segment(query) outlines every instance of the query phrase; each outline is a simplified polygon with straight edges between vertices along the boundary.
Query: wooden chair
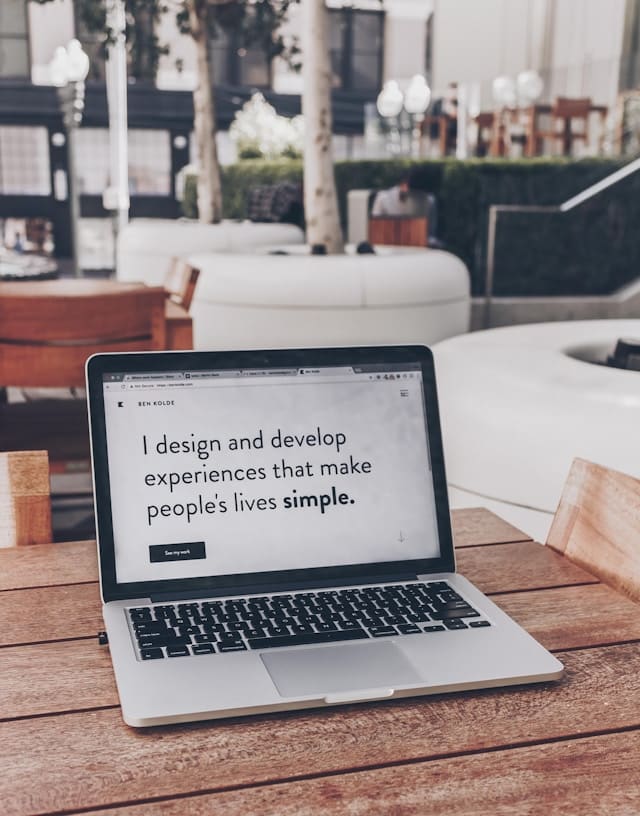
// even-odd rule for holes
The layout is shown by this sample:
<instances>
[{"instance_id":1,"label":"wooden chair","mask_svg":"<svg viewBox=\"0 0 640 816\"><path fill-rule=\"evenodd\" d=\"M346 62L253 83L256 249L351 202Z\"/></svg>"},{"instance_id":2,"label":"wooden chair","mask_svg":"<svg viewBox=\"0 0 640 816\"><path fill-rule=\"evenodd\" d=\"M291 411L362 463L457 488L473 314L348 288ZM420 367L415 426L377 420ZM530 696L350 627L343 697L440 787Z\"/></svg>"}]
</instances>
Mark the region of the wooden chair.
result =
<instances>
[{"instance_id":1,"label":"wooden chair","mask_svg":"<svg viewBox=\"0 0 640 816\"><path fill-rule=\"evenodd\" d=\"M575 459L564 487L563 493L548 536L546 544L634 600L640 601L640 480L582 459Z\"/></svg>"},{"instance_id":2,"label":"wooden chair","mask_svg":"<svg viewBox=\"0 0 640 816\"><path fill-rule=\"evenodd\" d=\"M368 227L368 242L373 245L419 246L423 247L427 245L428 235L428 220L426 216L370 216Z\"/></svg>"},{"instance_id":3,"label":"wooden chair","mask_svg":"<svg viewBox=\"0 0 640 816\"><path fill-rule=\"evenodd\" d=\"M474 151L474 155L481 157L489 155L493 138L494 122L496 114L493 112L480 112L473 120L477 129L477 136Z\"/></svg>"},{"instance_id":4,"label":"wooden chair","mask_svg":"<svg viewBox=\"0 0 640 816\"><path fill-rule=\"evenodd\" d=\"M181 258L173 257L170 267L165 277L164 285L168 298L175 303L181 306L187 311L189 311L198 279L200 274L200 270Z\"/></svg>"},{"instance_id":5,"label":"wooden chair","mask_svg":"<svg viewBox=\"0 0 640 816\"><path fill-rule=\"evenodd\" d=\"M84 368L86 359L93 353L111 351L159 350L166 347L165 293L163 288L131 284L105 285L112 282L85 280L63 280L35 283L0 283L0 384L22 388L67 388L84 386ZM29 402L0 404L0 451L19 450L48 450L52 471L67 470L70 462L89 462L89 446L86 404L82 399L40 399Z\"/></svg>"},{"instance_id":6,"label":"wooden chair","mask_svg":"<svg viewBox=\"0 0 640 816\"><path fill-rule=\"evenodd\" d=\"M561 143L562 154L569 157L572 153L574 142L579 141L586 145L589 138L589 117L592 107L592 101L589 97L581 98L556 97L551 109L551 131L536 131L535 136L536 141L539 145L542 139L548 139ZM574 124L578 124L578 129L575 128Z\"/></svg>"},{"instance_id":7,"label":"wooden chair","mask_svg":"<svg viewBox=\"0 0 640 816\"><path fill-rule=\"evenodd\" d=\"M0 452L0 548L33 544L50 543L52 539L50 494L48 456L46 451Z\"/></svg>"}]
</instances>

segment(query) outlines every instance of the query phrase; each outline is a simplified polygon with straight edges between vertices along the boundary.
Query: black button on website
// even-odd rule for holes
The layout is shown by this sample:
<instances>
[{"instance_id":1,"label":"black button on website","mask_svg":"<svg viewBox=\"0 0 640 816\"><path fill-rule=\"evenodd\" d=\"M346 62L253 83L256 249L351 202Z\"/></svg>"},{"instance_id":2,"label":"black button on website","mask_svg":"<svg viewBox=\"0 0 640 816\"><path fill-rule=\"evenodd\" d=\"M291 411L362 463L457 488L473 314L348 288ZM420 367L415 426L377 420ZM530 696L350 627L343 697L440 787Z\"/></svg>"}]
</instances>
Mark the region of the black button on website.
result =
<instances>
[{"instance_id":1,"label":"black button on website","mask_svg":"<svg viewBox=\"0 0 640 816\"><path fill-rule=\"evenodd\" d=\"M206 558L205 542L201 541L199 542L189 542L172 544L154 545L149 545L150 559L151 563L193 560L202 559Z\"/></svg>"}]
</instances>

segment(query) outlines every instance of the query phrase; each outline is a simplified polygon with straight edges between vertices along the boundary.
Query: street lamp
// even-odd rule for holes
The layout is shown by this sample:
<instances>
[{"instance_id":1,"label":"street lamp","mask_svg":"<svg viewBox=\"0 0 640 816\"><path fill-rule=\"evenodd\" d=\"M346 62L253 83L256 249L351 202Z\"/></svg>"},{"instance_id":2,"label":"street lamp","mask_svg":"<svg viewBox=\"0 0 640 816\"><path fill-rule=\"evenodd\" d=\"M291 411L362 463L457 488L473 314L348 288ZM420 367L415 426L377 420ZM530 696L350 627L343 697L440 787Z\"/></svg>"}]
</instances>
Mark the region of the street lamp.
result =
<instances>
[{"instance_id":1,"label":"street lamp","mask_svg":"<svg viewBox=\"0 0 640 816\"><path fill-rule=\"evenodd\" d=\"M68 193L69 197L73 271L77 278L82 275L79 265L79 220L80 214L76 167L75 131L81 123L83 115L85 91L84 82L89 70L89 58L78 39L72 39L66 47L61 46L57 47L49 67L51 83L56 86L68 142Z\"/></svg>"},{"instance_id":2,"label":"street lamp","mask_svg":"<svg viewBox=\"0 0 640 816\"><path fill-rule=\"evenodd\" d=\"M392 152L399 152L400 146L400 135L398 125L400 114L404 109L411 119L412 127L411 152L414 157L418 157L420 149L421 124L431 98L431 91L424 77L416 74L410 81L404 93L396 80L390 80L386 82L377 98L376 104L378 112L382 118L388 120L391 124L390 130Z\"/></svg>"},{"instance_id":3,"label":"street lamp","mask_svg":"<svg viewBox=\"0 0 640 816\"><path fill-rule=\"evenodd\" d=\"M417 74L411 80L404 96L404 104L405 110L409 113L412 118L413 123L411 145L412 158L419 158L422 126L425 112L429 105L431 98L431 91L423 75Z\"/></svg>"},{"instance_id":4,"label":"street lamp","mask_svg":"<svg viewBox=\"0 0 640 816\"><path fill-rule=\"evenodd\" d=\"M399 121L398 119L403 107L403 95L398 84L395 80L389 80L384 85L376 100L376 105L378 112L382 118L388 122L389 126L389 135L388 148L392 154L398 154L401 148L400 141Z\"/></svg>"}]
</instances>

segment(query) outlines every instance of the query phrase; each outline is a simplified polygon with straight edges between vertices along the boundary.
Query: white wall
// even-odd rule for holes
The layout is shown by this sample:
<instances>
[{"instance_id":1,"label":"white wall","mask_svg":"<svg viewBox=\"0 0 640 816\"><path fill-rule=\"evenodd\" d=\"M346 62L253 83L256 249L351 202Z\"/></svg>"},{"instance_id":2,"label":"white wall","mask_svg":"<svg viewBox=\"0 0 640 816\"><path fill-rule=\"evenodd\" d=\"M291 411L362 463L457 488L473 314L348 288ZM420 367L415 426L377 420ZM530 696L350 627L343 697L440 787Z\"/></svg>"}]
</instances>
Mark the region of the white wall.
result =
<instances>
[{"instance_id":1,"label":"white wall","mask_svg":"<svg viewBox=\"0 0 640 816\"><path fill-rule=\"evenodd\" d=\"M491 107L491 83L495 77L506 74L514 77L521 71L536 66L540 49L540 25L529 26L527 21L535 16L528 9L537 5L529 0L435 0L434 23L434 90L436 94L441 94L449 82L480 83L482 108Z\"/></svg>"},{"instance_id":2,"label":"white wall","mask_svg":"<svg viewBox=\"0 0 640 816\"><path fill-rule=\"evenodd\" d=\"M622 47L626 1L621 0L556 0L552 21L553 37L551 55L550 95L591 96L595 103L611 105L614 101L618 86L619 63Z\"/></svg>"},{"instance_id":3,"label":"white wall","mask_svg":"<svg viewBox=\"0 0 640 816\"><path fill-rule=\"evenodd\" d=\"M383 6L386 12L385 23L384 62L383 79L409 80L414 74L425 74L427 21L433 10L435 0L387 0Z\"/></svg>"},{"instance_id":4,"label":"white wall","mask_svg":"<svg viewBox=\"0 0 640 816\"><path fill-rule=\"evenodd\" d=\"M434 55L434 84L436 93L441 92L450 81L481 83L483 109L492 108L491 83L496 76L504 74L514 77L521 71L530 68L540 71L545 79L545 97L550 99L557 95L590 96L595 103L612 105L616 97L618 78L618 62L621 53L626 0L501 0L435 0Z\"/></svg>"},{"instance_id":5,"label":"white wall","mask_svg":"<svg viewBox=\"0 0 640 816\"><path fill-rule=\"evenodd\" d=\"M49 84L49 70L48 66L54 54L55 48L60 45L66 45L75 35L74 17L72 0L54 0L53 2L43 5L32 2L28 3L28 13L30 44L32 67L32 81L36 84Z\"/></svg>"}]
</instances>

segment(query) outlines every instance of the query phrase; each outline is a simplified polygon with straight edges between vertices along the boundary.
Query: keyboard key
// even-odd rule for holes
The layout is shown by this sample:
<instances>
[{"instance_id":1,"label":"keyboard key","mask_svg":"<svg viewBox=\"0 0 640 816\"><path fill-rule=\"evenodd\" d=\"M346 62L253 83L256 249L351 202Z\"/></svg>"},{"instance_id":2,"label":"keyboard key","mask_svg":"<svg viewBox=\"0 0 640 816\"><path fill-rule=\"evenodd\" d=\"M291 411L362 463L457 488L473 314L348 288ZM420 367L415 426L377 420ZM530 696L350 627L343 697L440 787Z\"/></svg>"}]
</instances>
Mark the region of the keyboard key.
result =
<instances>
[{"instance_id":1,"label":"keyboard key","mask_svg":"<svg viewBox=\"0 0 640 816\"><path fill-rule=\"evenodd\" d=\"M444 624L447 629L451 630L468 628L466 623L462 620L458 618L448 619L444 620Z\"/></svg>"},{"instance_id":2,"label":"keyboard key","mask_svg":"<svg viewBox=\"0 0 640 816\"><path fill-rule=\"evenodd\" d=\"M192 647L192 652L194 655L211 654L215 653L215 649L213 644L203 644L197 645Z\"/></svg>"},{"instance_id":3,"label":"keyboard key","mask_svg":"<svg viewBox=\"0 0 640 816\"><path fill-rule=\"evenodd\" d=\"M486 627L491 626L490 622L486 620L480 620L478 621L470 621L469 624L470 627L475 628Z\"/></svg>"},{"instance_id":4,"label":"keyboard key","mask_svg":"<svg viewBox=\"0 0 640 816\"><path fill-rule=\"evenodd\" d=\"M355 628L328 632L306 633L294 635L262 638L248 638L249 648L256 649L273 648L285 646L304 645L312 645L316 644L340 641L362 639L368 638L367 632L360 628Z\"/></svg>"},{"instance_id":5,"label":"keyboard key","mask_svg":"<svg viewBox=\"0 0 640 816\"><path fill-rule=\"evenodd\" d=\"M152 621L151 609L147 607L144 608L138 608L129 610L130 619L134 622L147 621Z\"/></svg>"},{"instance_id":6,"label":"keyboard key","mask_svg":"<svg viewBox=\"0 0 640 816\"><path fill-rule=\"evenodd\" d=\"M204 644L215 643L216 641L215 635L211 634L203 634L201 635L196 635L192 638L196 644Z\"/></svg>"},{"instance_id":7,"label":"keyboard key","mask_svg":"<svg viewBox=\"0 0 640 816\"><path fill-rule=\"evenodd\" d=\"M478 612L469 607L458 609L442 609L432 613L432 618L436 620L444 620L468 617L476 617L480 614Z\"/></svg>"},{"instance_id":8,"label":"keyboard key","mask_svg":"<svg viewBox=\"0 0 640 816\"><path fill-rule=\"evenodd\" d=\"M403 634L407 634L420 633L421 629L417 625L409 623L409 624L402 623L397 625L398 631Z\"/></svg>"},{"instance_id":9,"label":"keyboard key","mask_svg":"<svg viewBox=\"0 0 640 816\"><path fill-rule=\"evenodd\" d=\"M149 660L163 658L165 657L161 648L147 648L145 649L141 649L140 654L142 660Z\"/></svg>"},{"instance_id":10,"label":"keyboard key","mask_svg":"<svg viewBox=\"0 0 640 816\"><path fill-rule=\"evenodd\" d=\"M164 635L156 636L147 635L138 639L138 641L140 648L147 647L151 645L159 647L178 646L190 645L192 641L190 636L178 636L174 635L162 636Z\"/></svg>"},{"instance_id":11,"label":"keyboard key","mask_svg":"<svg viewBox=\"0 0 640 816\"><path fill-rule=\"evenodd\" d=\"M168 657L172 657L189 656L191 652L187 646L167 646L167 653Z\"/></svg>"},{"instance_id":12,"label":"keyboard key","mask_svg":"<svg viewBox=\"0 0 640 816\"><path fill-rule=\"evenodd\" d=\"M426 632L430 632L445 631L445 627L441 625L429 625L423 627L423 631Z\"/></svg>"},{"instance_id":13,"label":"keyboard key","mask_svg":"<svg viewBox=\"0 0 640 816\"><path fill-rule=\"evenodd\" d=\"M373 627L369 629L369 632L372 637L380 637L393 635L397 634L396 629L392 626L382 626L378 627Z\"/></svg>"},{"instance_id":14,"label":"keyboard key","mask_svg":"<svg viewBox=\"0 0 640 816\"><path fill-rule=\"evenodd\" d=\"M230 652L246 650L247 648L245 644L242 640L240 640L234 643L221 641L218 645L218 651L222 653L223 652Z\"/></svg>"}]
</instances>

